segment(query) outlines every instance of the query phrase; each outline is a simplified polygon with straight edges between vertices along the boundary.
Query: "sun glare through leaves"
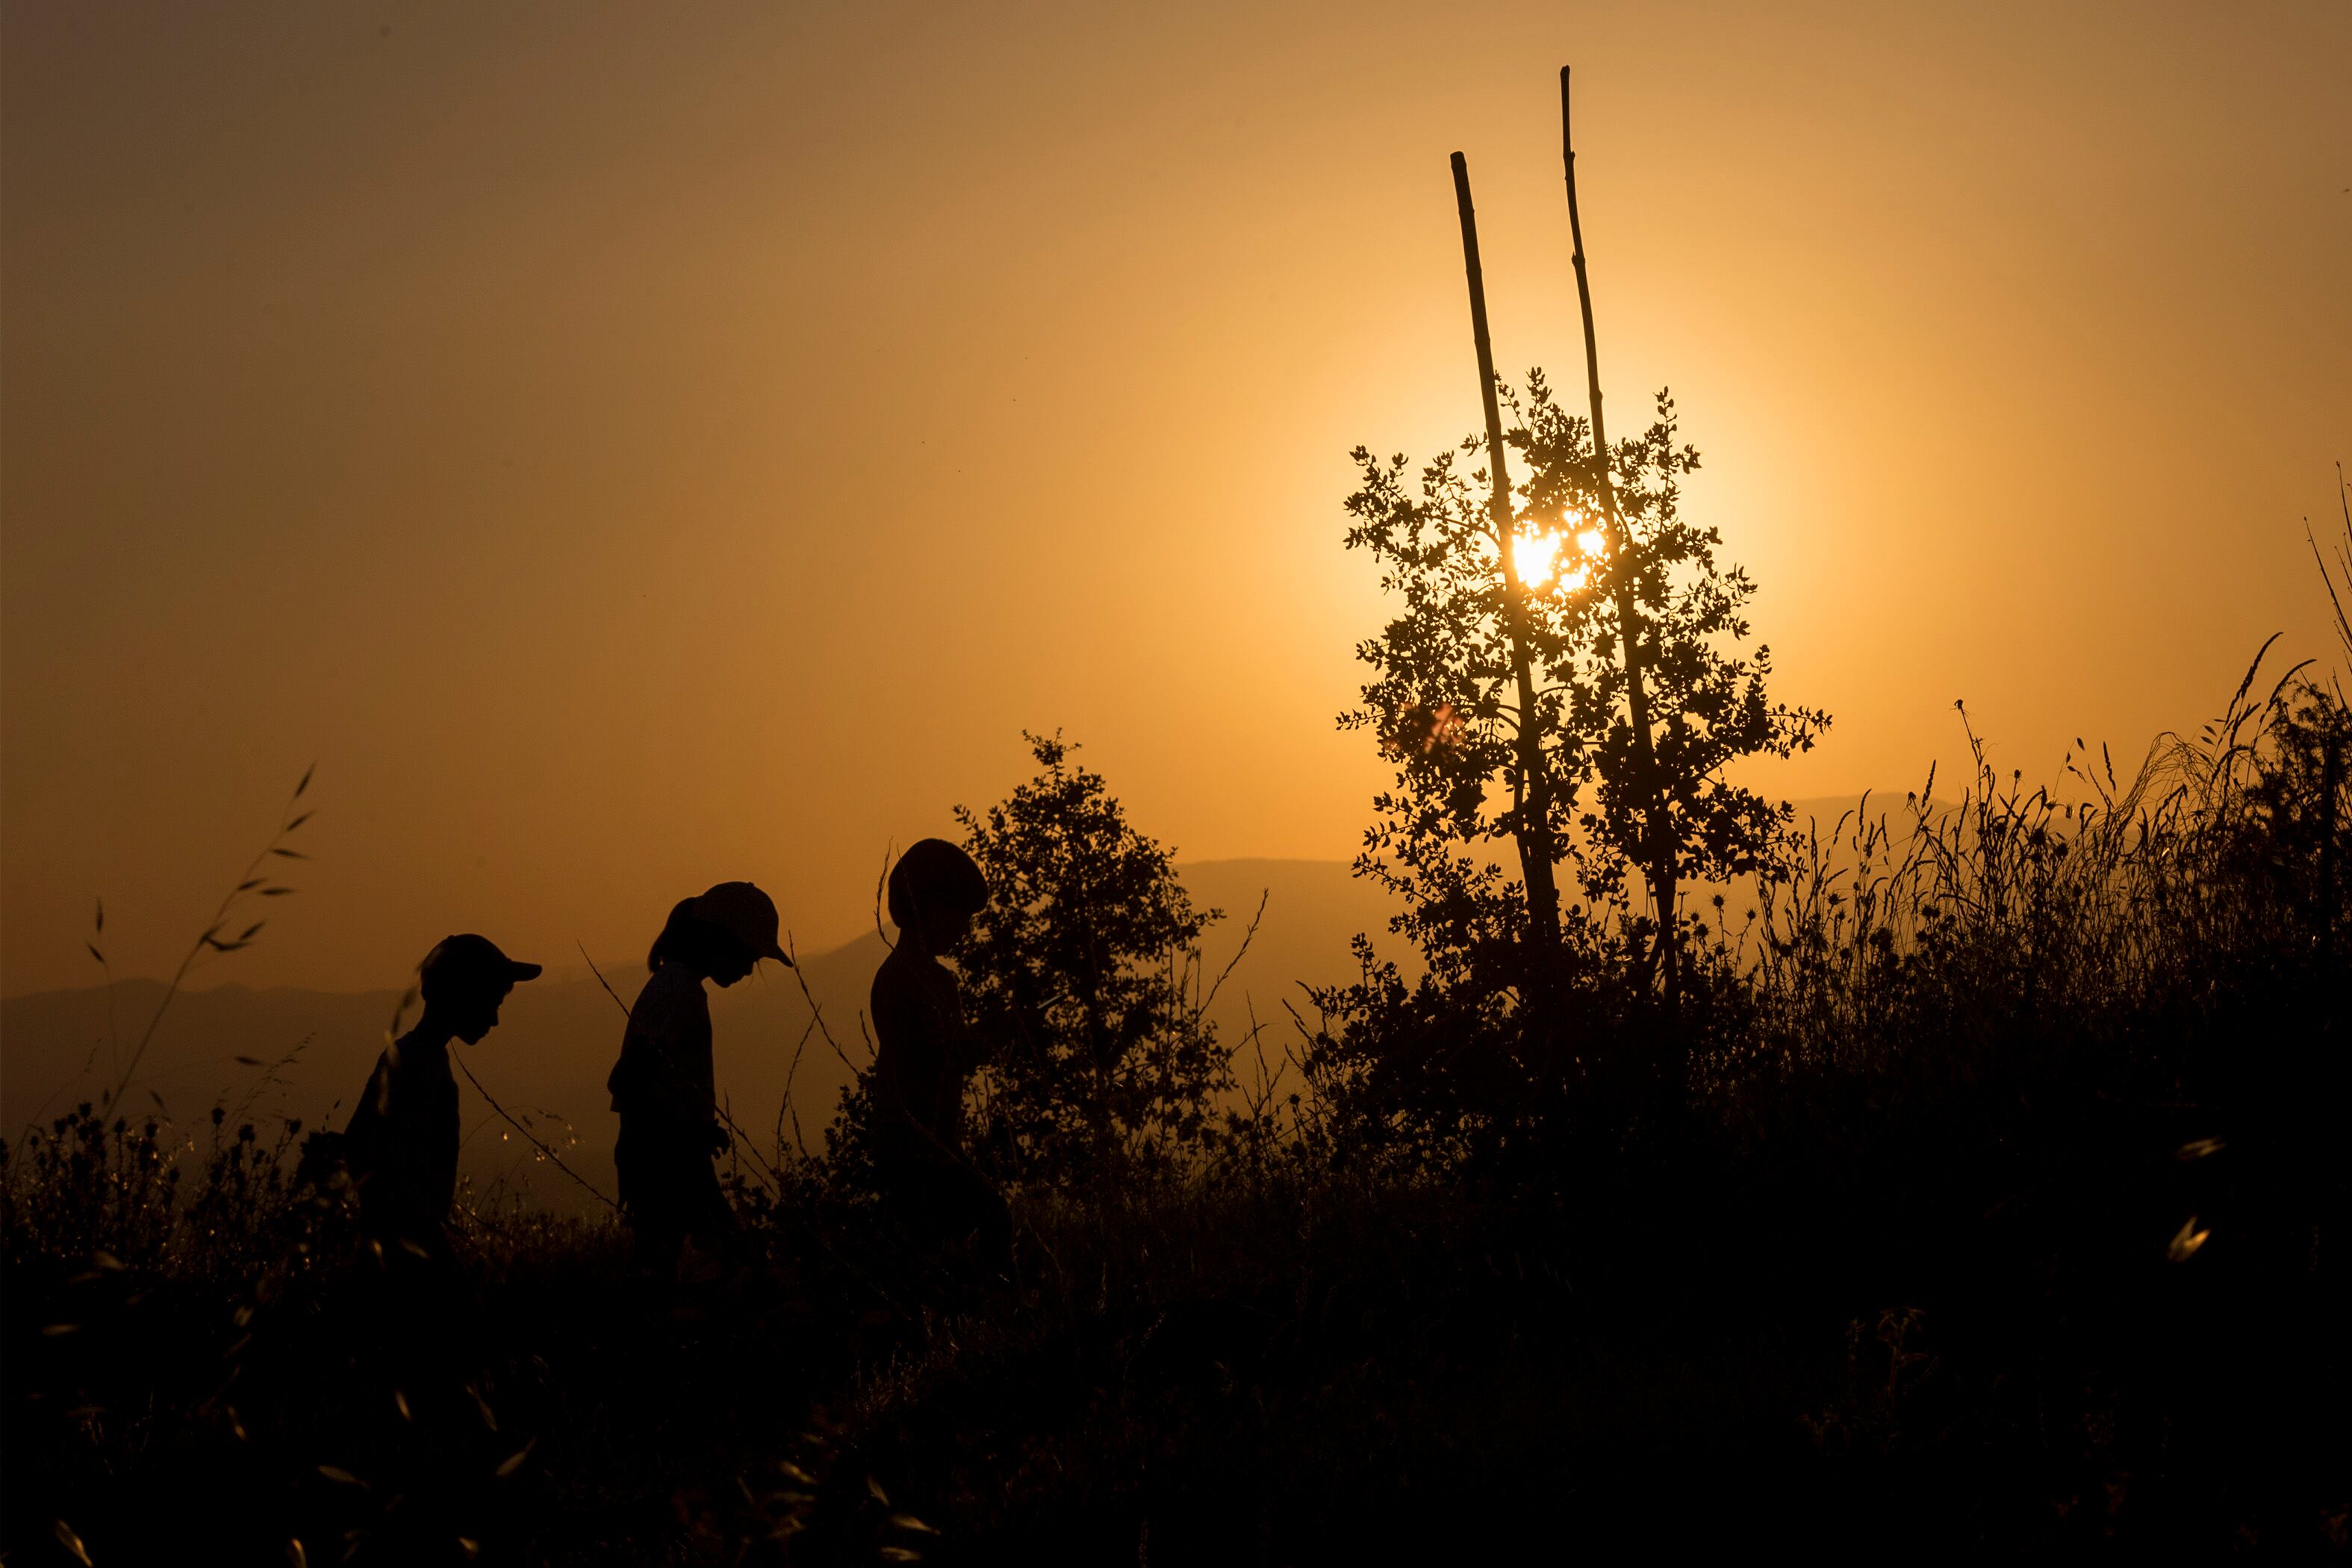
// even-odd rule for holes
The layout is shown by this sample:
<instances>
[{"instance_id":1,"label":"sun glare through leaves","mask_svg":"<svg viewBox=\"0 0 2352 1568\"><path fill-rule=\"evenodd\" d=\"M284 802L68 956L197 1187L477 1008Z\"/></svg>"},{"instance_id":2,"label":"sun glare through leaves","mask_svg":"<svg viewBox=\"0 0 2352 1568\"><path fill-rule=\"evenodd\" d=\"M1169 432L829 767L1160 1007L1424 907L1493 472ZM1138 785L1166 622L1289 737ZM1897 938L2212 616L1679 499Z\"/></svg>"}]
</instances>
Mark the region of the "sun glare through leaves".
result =
<instances>
[{"instance_id":1,"label":"sun glare through leaves","mask_svg":"<svg viewBox=\"0 0 2352 1568\"><path fill-rule=\"evenodd\" d=\"M1570 593L1580 591L1590 581L1593 563L1602 556L1606 538L1598 528L1576 526L1583 520L1572 510L1562 517L1563 528L1573 532L1553 531L1517 534L1513 542L1513 563L1523 587L1531 590L1556 589Z\"/></svg>"}]
</instances>

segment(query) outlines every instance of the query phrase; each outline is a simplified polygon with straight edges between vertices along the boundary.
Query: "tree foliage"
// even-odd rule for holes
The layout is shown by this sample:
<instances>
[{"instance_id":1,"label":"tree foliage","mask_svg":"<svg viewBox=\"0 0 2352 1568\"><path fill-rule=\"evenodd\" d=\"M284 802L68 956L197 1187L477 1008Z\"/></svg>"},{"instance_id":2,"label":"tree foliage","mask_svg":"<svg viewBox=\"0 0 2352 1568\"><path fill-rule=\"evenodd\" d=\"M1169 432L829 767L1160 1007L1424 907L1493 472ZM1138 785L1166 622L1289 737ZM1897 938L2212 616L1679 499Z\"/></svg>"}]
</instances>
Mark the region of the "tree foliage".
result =
<instances>
[{"instance_id":1,"label":"tree foliage","mask_svg":"<svg viewBox=\"0 0 2352 1568\"><path fill-rule=\"evenodd\" d=\"M1523 531L1547 527L1555 517L1601 518L1613 508L1620 558L1597 563L1595 583L1573 597L1581 617L1575 635L1548 660L1546 675L1564 694L1568 730L1590 757L1596 787L1591 805L1579 818L1590 847L1583 868L1588 887L1614 900L1633 868L1651 876L1654 900L1681 884L1756 873L1790 811L1725 778L1725 768L1745 758L1807 752L1831 721L1821 710L1774 703L1766 691L1771 668L1769 646L1744 649L1753 632L1745 612L1756 587L1744 567L1718 563L1719 531L1681 515L1681 479L1700 466L1696 448L1679 445L1675 403L1661 390L1653 425L1642 435L1612 444L1607 493L1599 487L1589 420L1559 406L1538 372L1531 374L1526 422L1508 437L1530 469L1522 487ZM1627 686L1627 637L1647 681L1648 745L1635 733Z\"/></svg>"},{"instance_id":2,"label":"tree foliage","mask_svg":"<svg viewBox=\"0 0 2352 1568\"><path fill-rule=\"evenodd\" d=\"M1106 1177L1169 1164L1206 1140L1210 1098L1231 1083L1227 1059L1202 1012L1198 938L1222 912L1195 908L1173 871L1170 851L1134 829L1100 774L1076 763L1060 737L1027 736L1039 773L984 814L959 807L966 847L988 878L992 896L958 954L973 1025L987 1046L987 1063L975 1080L975 1148L1006 1179L1051 1181Z\"/></svg>"},{"instance_id":3,"label":"tree foliage","mask_svg":"<svg viewBox=\"0 0 2352 1568\"><path fill-rule=\"evenodd\" d=\"M1521 458L1512 524L1523 589L1514 605L1484 493L1488 479L1475 435L1410 478L1405 457L1382 461L1358 447L1360 487L1349 500L1348 546L1370 551L1403 611L1357 652L1375 672L1341 727L1371 731L1398 767L1395 787L1379 795L1358 868L1405 898L1405 930L1443 975L1468 968L1526 976L1526 871L1513 883L1479 847L1516 834L1540 796L1554 858L1573 863L1591 905L1571 910L1564 946L1595 910L1631 912L1632 876L1646 878L1654 901L1683 883L1755 872L1787 811L1724 776L1740 758L1807 750L1829 719L1818 710L1772 702L1769 648L1748 647L1753 582L1742 568L1718 563L1719 533L1681 515L1681 479L1699 466L1696 449L1678 443L1674 402L1663 392L1650 429L1612 446L1608 492L1601 486L1588 420L1561 407L1538 371L1524 399L1504 388L1510 446ZM1510 683L1515 635L1540 673L1534 712L1522 712ZM1647 726L1637 726L1629 686L1628 632L1633 661L1647 678ZM1520 736L1533 728L1543 778L1524 776Z\"/></svg>"},{"instance_id":4,"label":"tree foliage","mask_svg":"<svg viewBox=\"0 0 2352 1568\"><path fill-rule=\"evenodd\" d=\"M1402 611L1356 651L1373 672L1340 726L1370 732L1397 768L1393 786L1381 793L1355 868L1403 900L1394 929L1417 946L1425 973L1413 983L1360 942L1361 981L1319 996L1331 1018L1320 1048L1323 1068L1357 1086L1372 1115L1411 1121L1446 1138L1532 1133L1595 1068L1600 1037L1652 990L1662 969L1672 998L1680 955L1700 922L1678 915L1683 887L1764 871L1790 811L1725 776L1740 759L1809 750L1828 716L1770 699L1770 660L1746 617L1756 585L1743 569L1719 561L1720 533L1682 515L1682 480L1699 465L1664 392L1647 431L1610 445L1604 474L1587 418L1561 407L1538 371L1523 395L1498 387L1514 467L1507 541L1490 510L1486 444L1475 435L1419 469L1357 449L1360 485L1348 500L1348 546L1370 552ZM1547 910L1536 858L1572 868L1567 910ZM1497 861L1495 840L1516 845L1517 876ZM1532 706L1519 700L1519 661L1530 667ZM1673 1052L1660 1049L1653 1068L1674 1077Z\"/></svg>"}]
</instances>

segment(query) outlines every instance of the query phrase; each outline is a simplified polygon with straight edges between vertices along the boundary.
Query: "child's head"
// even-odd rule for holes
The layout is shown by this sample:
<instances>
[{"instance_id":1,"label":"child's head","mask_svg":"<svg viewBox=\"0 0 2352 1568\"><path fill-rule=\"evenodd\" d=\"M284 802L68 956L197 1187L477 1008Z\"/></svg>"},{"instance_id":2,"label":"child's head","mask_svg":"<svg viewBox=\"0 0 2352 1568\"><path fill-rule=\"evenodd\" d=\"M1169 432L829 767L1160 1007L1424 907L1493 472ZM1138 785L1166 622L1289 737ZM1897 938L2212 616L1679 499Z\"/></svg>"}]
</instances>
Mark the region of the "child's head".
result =
<instances>
[{"instance_id":1,"label":"child's head","mask_svg":"<svg viewBox=\"0 0 2352 1568\"><path fill-rule=\"evenodd\" d=\"M928 837L909 847L894 866L887 879L887 905L892 921L904 931L914 932L929 951L942 952L961 936L972 917L987 905L990 893L982 872L967 853L944 840Z\"/></svg>"},{"instance_id":2,"label":"child's head","mask_svg":"<svg viewBox=\"0 0 2352 1568\"><path fill-rule=\"evenodd\" d=\"M792 965L778 941L780 920L772 900L752 883L738 881L718 884L702 895L682 900L675 906L648 955L648 969L667 962L679 963L724 987L747 976L763 956Z\"/></svg>"},{"instance_id":3,"label":"child's head","mask_svg":"<svg viewBox=\"0 0 2352 1568\"><path fill-rule=\"evenodd\" d=\"M515 984L539 976L542 966L509 960L495 944L478 934L466 933L448 936L434 947L420 965L420 986L426 1019L469 1045L478 1043L498 1023L500 1005Z\"/></svg>"}]
</instances>

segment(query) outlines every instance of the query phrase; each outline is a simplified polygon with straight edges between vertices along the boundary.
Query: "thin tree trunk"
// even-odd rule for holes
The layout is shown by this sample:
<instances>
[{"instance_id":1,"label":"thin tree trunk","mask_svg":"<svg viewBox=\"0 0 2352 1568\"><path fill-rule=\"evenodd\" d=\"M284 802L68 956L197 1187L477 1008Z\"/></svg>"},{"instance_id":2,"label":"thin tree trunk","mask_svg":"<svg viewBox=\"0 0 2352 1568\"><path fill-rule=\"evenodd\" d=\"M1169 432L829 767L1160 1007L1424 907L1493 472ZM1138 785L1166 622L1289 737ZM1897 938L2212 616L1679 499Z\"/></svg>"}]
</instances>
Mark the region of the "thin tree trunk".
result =
<instances>
[{"instance_id":1,"label":"thin tree trunk","mask_svg":"<svg viewBox=\"0 0 2352 1568\"><path fill-rule=\"evenodd\" d=\"M1514 521L1474 211L1465 156L1456 151L1451 160L1462 231L1472 318L1486 430L1492 487L1490 512L1506 587L1506 620L1518 701L1517 748L1521 784L1513 833L1520 857L1531 931L1539 949L1529 976L1539 991L1546 989L1559 940L1559 921L1550 817L1551 793L1542 754L1539 718L1521 585L1513 551Z\"/></svg>"},{"instance_id":2,"label":"thin tree trunk","mask_svg":"<svg viewBox=\"0 0 2352 1568\"><path fill-rule=\"evenodd\" d=\"M1676 870L1665 823L1641 653L1642 624L1634 594L1631 539L1615 498L1603 415L1593 312L1580 231L1570 116L1570 68L1563 66L1559 74L1566 190L1571 225L1572 259L1581 311L1597 484L1611 540L1612 592L1619 611L1621 648L1626 678L1643 817L1641 850L1643 872L1660 924L1657 951L1669 1001L1678 989L1678 942L1675 936Z\"/></svg>"}]
</instances>

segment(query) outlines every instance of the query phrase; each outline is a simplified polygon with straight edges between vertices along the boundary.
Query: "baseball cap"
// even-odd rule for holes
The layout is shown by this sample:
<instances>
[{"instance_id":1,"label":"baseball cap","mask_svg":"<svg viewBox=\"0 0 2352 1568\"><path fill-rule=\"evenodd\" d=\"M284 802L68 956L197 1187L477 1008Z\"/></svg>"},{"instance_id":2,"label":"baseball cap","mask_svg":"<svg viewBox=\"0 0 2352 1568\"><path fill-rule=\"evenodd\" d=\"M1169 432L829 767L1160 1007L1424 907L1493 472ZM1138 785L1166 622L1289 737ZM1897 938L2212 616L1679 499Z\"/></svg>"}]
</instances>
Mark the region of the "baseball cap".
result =
<instances>
[{"instance_id":1,"label":"baseball cap","mask_svg":"<svg viewBox=\"0 0 2352 1568\"><path fill-rule=\"evenodd\" d=\"M774 959L793 967L793 962L779 943L780 917L772 898L748 880L719 883L692 900L692 914L697 918L729 933L755 957Z\"/></svg>"},{"instance_id":2,"label":"baseball cap","mask_svg":"<svg viewBox=\"0 0 2352 1568\"><path fill-rule=\"evenodd\" d=\"M427 1003L462 989L496 989L501 992L518 983L536 978L542 973L542 965L511 960L488 938L471 932L448 936L434 946L420 966L420 989Z\"/></svg>"}]
</instances>

